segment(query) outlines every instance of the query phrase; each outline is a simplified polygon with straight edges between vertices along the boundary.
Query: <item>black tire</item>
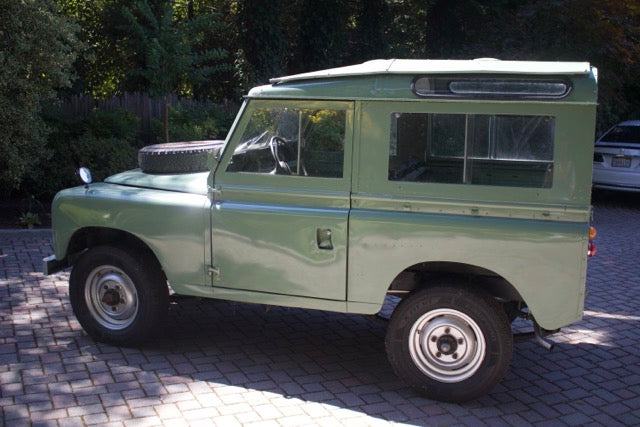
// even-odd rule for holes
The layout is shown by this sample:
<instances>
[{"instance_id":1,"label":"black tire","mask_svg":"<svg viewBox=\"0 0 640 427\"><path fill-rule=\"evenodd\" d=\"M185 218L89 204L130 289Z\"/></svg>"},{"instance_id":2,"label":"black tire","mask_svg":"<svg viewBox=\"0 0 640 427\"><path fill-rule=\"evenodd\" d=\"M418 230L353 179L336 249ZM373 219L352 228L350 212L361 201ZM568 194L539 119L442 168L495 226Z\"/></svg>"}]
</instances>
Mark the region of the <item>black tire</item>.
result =
<instances>
[{"instance_id":1,"label":"black tire","mask_svg":"<svg viewBox=\"0 0 640 427\"><path fill-rule=\"evenodd\" d=\"M138 253L134 256L119 247L97 246L86 251L75 264L72 270L69 282L70 301L75 315L86 332L96 341L123 346L141 344L157 331L167 312L169 303L167 282L157 262L149 256Z\"/></svg>"},{"instance_id":2,"label":"black tire","mask_svg":"<svg viewBox=\"0 0 640 427\"><path fill-rule=\"evenodd\" d=\"M385 343L389 361L396 374L407 383L431 399L447 402L462 402L472 400L488 392L502 379L508 368L513 350L513 339L508 319L501 305L485 293L455 285L439 285L417 291L403 300L394 311L388 326Z\"/></svg>"},{"instance_id":3,"label":"black tire","mask_svg":"<svg viewBox=\"0 0 640 427\"><path fill-rule=\"evenodd\" d=\"M220 149L225 142L217 140L215 141L202 141L178 142L150 145L139 150L138 155L138 159L139 165L143 172L155 174L183 173L208 171L210 167L209 157Z\"/></svg>"}]
</instances>

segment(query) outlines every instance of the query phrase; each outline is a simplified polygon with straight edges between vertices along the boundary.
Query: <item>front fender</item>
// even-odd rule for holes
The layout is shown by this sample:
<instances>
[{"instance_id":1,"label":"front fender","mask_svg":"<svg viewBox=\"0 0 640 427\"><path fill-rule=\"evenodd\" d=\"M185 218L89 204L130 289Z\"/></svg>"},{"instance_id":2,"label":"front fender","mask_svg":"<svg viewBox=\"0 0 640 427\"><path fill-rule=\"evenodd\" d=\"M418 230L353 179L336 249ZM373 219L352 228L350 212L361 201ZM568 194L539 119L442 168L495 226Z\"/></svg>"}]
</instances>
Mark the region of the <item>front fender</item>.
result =
<instances>
[{"instance_id":1,"label":"front fender","mask_svg":"<svg viewBox=\"0 0 640 427\"><path fill-rule=\"evenodd\" d=\"M206 195L127 186L105 183L96 183L87 188L77 187L64 190L57 194L52 205L52 220L55 258L63 261L68 255L69 245L74 234L89 227L117 230L132 234L142 241L156 256L174 290L179 293L182 286L189 285L210 286L207 270L210 246L210 228L209 213L210 202Z\"/></svg>"}]
</instances>

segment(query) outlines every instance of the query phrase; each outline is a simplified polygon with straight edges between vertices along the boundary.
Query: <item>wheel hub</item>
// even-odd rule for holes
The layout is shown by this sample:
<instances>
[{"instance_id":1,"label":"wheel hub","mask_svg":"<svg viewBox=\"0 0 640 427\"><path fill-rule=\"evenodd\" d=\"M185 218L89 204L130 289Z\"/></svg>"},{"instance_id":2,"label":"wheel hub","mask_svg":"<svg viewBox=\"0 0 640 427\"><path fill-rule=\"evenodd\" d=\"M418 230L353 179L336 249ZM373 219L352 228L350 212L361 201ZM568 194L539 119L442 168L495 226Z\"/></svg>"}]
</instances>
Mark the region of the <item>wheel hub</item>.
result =
<instances>
[{"instance_id":1,"label":"wheel hub","mask_svg":"<svg viewBox=\"0 0 640 427\"><path fill-rule=\"evenodd\" d=\"M454 354L458 348L457 341L453 336L449 335L445 335L437 338L437 348L442 354L447 355Z\"/></svg>"},{"instance_id":2,"label":"wheel hub","mask_svg":"<svg viewBox=\"0 0 640 427\"><path fill-rule=\"evenodd\" d=\"M89 274L85 288L85 299L88 308L93 318L103 326L112 330L121 330L132 324L138 312L138 300L135 285L125 272L114 266L105 265L96 268Z\"/></svg>"},{"instance_id":3,"label":"wheel hub","mask_svg":"<svg viewBox=\"0 0 640 427\"><path fill-rule=\"evenodd\" d=\"M409 349L412 360L420 370L432 378L442 382L451 383L462 381L472 376L479 368L484 358L486 346L482 332L476 322L464 313L451 309L436 309L421 316L414 324L410 333Z\"/></svg>"},{"instance_id":4,"label":"wheel hub","mask_svg":"<svg viewBox=\"0 0 640 427\"><path fill-rule=\"evenodd\" d=\"M101 300L105 304L114 307L112 306L117 306L121 301L120 295L116 290L112 289L108 289L104 294Z\"/></svg>"}]
</instances>

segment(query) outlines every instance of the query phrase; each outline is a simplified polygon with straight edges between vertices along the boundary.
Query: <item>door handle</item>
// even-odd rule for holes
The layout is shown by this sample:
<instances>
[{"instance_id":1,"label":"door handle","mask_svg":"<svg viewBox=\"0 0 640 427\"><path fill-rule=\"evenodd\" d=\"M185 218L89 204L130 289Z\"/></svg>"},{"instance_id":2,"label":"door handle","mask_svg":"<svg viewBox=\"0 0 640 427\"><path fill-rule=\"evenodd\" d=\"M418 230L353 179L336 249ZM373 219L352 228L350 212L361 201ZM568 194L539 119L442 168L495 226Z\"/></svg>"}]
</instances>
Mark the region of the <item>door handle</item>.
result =
<instances>
[{"instance_id":1,"label":"door handle","mask_svg":"<svg viewBox=\"0 0 640 427\"><path fill-rule=\"evenodd\" d=\"M327 229L317 228L316 233L316 239L318 248L324 250L333 250L332 238L332 234L331 229Z\"/></svg>"}]
</instances>

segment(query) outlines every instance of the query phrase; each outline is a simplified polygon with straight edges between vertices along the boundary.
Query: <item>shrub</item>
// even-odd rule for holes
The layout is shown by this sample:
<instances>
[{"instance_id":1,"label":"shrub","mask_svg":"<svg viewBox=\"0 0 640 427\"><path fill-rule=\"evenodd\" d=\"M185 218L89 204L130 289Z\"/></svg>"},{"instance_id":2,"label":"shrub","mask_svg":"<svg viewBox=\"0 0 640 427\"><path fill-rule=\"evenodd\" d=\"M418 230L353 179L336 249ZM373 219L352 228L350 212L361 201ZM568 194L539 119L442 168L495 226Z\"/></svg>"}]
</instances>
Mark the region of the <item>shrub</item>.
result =
<instances>
[{"instance_id":1,"label":"shrub","mask_svg":"<svg viewBox=\"0 0 640 427\"><path fill-rule=\"evenodd\" d=\"M223 139L233 119L232 115L235 111L230 113L229 108L208 101L196 102L185 100L177 103L169 107L169 137L170 141L185 141L200 140ZM162 119L153 119L152 126L154 133L159 136L158 142L163 142L161 138L163 126Z\"/></svg>"},{"instance_id":2,"label":"shrub","mask_svg":"<svg viewBox=\"0 0 640 427\"><path fill-rule=\"evenodd\" d=\"M42 200L50 199L60 189L80 183L75 175L77 167L84 166L90 168L95 181L99 181L112 174L136 167L136 155L139 144L137 139L138 119L133 113L122 110L105 111L95 109L85 118L63 116L59 111L49 111L45 118L52 131L47 142L47 148L53 154L29 175L25 179L23 187L25 192L33 195Z\"/></svg>"}]
</instances>

